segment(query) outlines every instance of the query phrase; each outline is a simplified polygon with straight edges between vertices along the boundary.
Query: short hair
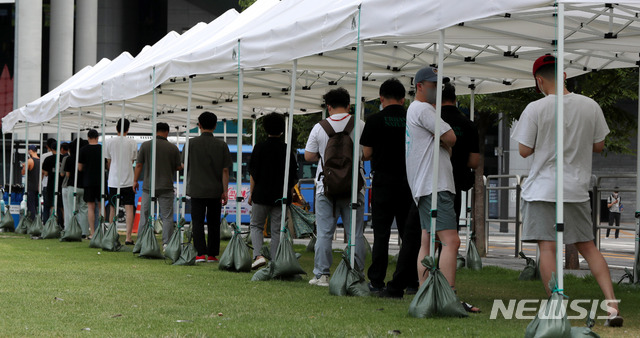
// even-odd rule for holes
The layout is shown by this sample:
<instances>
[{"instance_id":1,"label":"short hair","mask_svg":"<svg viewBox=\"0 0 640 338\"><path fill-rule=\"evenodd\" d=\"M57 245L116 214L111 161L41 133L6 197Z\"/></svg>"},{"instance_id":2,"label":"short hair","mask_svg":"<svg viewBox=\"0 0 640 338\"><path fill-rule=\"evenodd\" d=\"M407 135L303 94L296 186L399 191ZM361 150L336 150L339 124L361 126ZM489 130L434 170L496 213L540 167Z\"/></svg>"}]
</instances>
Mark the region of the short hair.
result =
<instances>
[{"instance_id":1,"label":"short hair","mask_svg":"<svg viewBox=\"0 0 640 338\"><path fill-rule=\"evenodd\" d=\"M383 83L380 87L379 91L379 95L384 98L389 99L400 100L404 98L406 92L404 87L402 83L396 78L392 78L383 82Z\"/></svg>"},{"instance_id":2,"label":"short hair","mask_svg":"<svg viewBox=\"0 0 640 338\"><path fill-rule=\"evenodd\" d=\"M214 113L207 111L205 112L204 112L198 117L198 121L202 129L211 130L215 128L217 123L217 117Z\"/></svg>"},{"instance_id":3,"label":"short hair","mask_svg":"<svg viewBox=\"0 0 640 338\"><path fill-rule=\"evenodd\" d=\"M69 143L65 142L61 144L61 149L67 151L69 151Z\"/></svg>"},{"instance_id":4,"label":"short hair","mask_svg":"<svg viewBox=\"0 0 640 338\"><path fill-rule=\"evenodd\" d=\"M168 124L164 122L158 122L156 126L156 131L159 132L169 132L170 130L170 128Z\"/></svg>"},{"instance_id":5,"label":"short hair","mask_svg":"<svg viewBox=\"0 0 640 338\"><path fill-rule=\"evenodd\" d=\"M46 146L51 149L53 149L57 147L57 143L56 139L52 138L48 138L46 142Z\"/></svg>"},{"instance_id":6,"label":"short hair","mask_svg":"<svg viewBox=\"0 0 640 338\"><path fill-rule=\"evenodd\" d=\"M348 91L341 87L336 89L331 90L325 94L324 94L323 98L326 105L335 108L343 108L350 109L350 96Z\"/></svg>"},{"instance_id":7,"label":"short hair","mask_svg":"<svg viewBox=\"0 0 640 338\"><path fill-rule=\"evenodd\" d=\"M98 131L94 129L90 129L87 134L88 139L96 139L100 136L99 135Z\"/></svg>"},{"instance_id":8,"label":"short hair","mask_svg":"<svg viewBox=\"0 0 640 338\"><path fill-rule=\"evenodd\" d=\"M540 76L548 80L555 80L556 78L556 64L554 63L550 63L552 64L547 64L542 66L536 71L535 76Z\"/></svg>"},{"instance_id":9,"label":"short hair","mask_svg":"<svg viewBox=\"0 0 640 338\"><path fill-rule=\"evenodd\" d=\"M443 85L442 97L442 101L449 102L455 102L456 100L456 96L455 87L452 83L447 83Z\"/></svg>"},{"instance_id":10,"label":"short hair","mask_svg":"<svg viewBox=\"0 0 640 338\"><path fill-rule=\"evenodd\" d=\"M285 129L285 121L284 117L280 114L274 112L269 114L268 114L262 118L262 124L265 130L268 135L279 135L283 133Z\"/></svg>"},{"instance_id":11,"label":"short hair","mask_svg":"<svg viewBox=\"0 0 640 338\"><path fill-rule=\"evenodd\" d=\"M124 121L124 131L125 133L128 132L130 124L130 122L129 120L125 118ZM116 129L117 132L121 132L122 126L121 128L122 120L122 119L117 120Z\"/></svg>"}]
</instances>

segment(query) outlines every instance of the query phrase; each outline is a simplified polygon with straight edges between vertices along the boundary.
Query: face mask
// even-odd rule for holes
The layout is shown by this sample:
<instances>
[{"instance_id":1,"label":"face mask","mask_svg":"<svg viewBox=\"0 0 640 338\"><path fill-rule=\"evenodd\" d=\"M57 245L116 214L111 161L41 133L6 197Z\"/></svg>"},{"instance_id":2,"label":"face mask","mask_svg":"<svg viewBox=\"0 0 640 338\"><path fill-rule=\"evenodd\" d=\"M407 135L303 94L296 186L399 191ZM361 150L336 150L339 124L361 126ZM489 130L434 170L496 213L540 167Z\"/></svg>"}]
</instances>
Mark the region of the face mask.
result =
<instances>
[{"instance_id":1,"label":"face mask","mask_svg":"<svg viewBox=\"0 0 640 338\"><path fill-rule=\"evenodd\" d=\"M432 104L436 104L437 98L437 93L435 89L436 88L429 88L427 91L426 98L426 102Z\"/></svg>"},{"instance_id":2,"label":"face mask","mask_svg":"<svg viewBox=\"0 0 640 338\"><path fill-rule=\"evenodd\" d=\"M382 104L379 105L379 110L382 111L384 109Z\"/></svg>"},{"instance_id":3,"label":"face mask","mask_svg":"<svg viewBox=\"0 0 640 338\"><path fill-rule=\"evenodd\" d=\"M541 82L537 79L536 78L537 85L541 92L545 97L549 95L541 88L543 88Z\"/></svg>"}]
</instances>

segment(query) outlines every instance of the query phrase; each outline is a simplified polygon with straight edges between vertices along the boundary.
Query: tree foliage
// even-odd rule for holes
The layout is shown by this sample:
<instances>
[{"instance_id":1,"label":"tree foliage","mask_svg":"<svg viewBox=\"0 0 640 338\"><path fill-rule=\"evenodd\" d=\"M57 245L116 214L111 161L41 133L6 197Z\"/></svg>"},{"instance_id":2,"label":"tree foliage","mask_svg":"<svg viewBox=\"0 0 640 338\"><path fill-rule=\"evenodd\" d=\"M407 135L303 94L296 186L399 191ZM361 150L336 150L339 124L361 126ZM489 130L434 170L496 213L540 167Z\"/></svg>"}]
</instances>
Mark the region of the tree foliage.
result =
<instances>
[{"instance_id":1,"label":"tree foliage","mask_svg":"<svg viewBox=\"0 0 640 338\"><path fill-rule=\"evenodd\" d=\"M251 6L257 0L239 0L238 3L242 10L244 10Z\"/></svg>"}]
</instances>

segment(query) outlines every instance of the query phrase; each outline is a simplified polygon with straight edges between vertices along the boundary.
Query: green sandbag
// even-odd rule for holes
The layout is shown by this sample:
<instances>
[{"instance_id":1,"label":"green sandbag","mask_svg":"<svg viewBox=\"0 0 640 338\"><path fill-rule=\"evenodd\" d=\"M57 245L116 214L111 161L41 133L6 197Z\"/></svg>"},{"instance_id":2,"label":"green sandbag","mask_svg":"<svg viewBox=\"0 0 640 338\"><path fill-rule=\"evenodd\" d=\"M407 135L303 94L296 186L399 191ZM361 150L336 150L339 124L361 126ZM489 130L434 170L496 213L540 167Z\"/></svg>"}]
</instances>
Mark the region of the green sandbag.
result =
<instances>
[{"instance_id":1,"label":"green sandbag","mask_svg":"<svg viewBox=\"0 0 640 338\"><path fill-rule=\"evenodd\" d=\"M0 222L0 229L3 229L4 232L14 232L15 230L14 221L12 216L9 211L8 206L6 211L2 212L2 219Z\"/></svg>"},{"instance_id":2,"label":"green sandbag","mask_svg":"<svg viewBox=\"0 0 640 338\"><path fill-rule=\"evenodd\" d=\"M180 265L191 266L196 264L196 258L197 252L192 243L192 231L185 231L185 236L188 240L182 244L180 254L177 260L172 265Z\"/></svg>"},{"instance_id":3,"label":"green sandbag","mask_svg":"<svg viewBox=\"0 0 640 338\"><path fill-rule=\"evenodd\" d=\"M103 250L108 251L118 251L121 249L122 245L119 240L119 235L117 231L117 225L115 219L108 227L106 231L102 240L102 246Z\"/></svg>"},{"instance_id":4,"label":"green sandbag","mask_svg":"<svg viewBox=\"0 0 640 338\"><path fill-rule=\"evenodd\" d=\"M61 230L58 224L56 215L52 214L47 221L43 227L41 234L42 239L50 239L59 238L60 236L60 232Z\"/></svg>"},{"instance_id":5,"label":"green sandbag","mask_svg":"<svg viewBox=\"0 0 640 338\"><path fill-rule=\"evenodd\" d=\"M534 319L528 325L525 332L525 338L544 337L571 337L571 325L567 318L567 314L563 304L564 296L558 291L554 291L548 300L536 315ZM550 290L556 290L556 277L553 273L549 283Z\"/></svg>"},{"instance_id":6,"label":"green sandbag","mask_svg":"<svg viewBox=\"0 0 640 338\"><path fill-rule=\"evenodd\" d=\"M465 263L467 268L474 270L482 270L482 261L475 244L474 239L474 235L472 232L471 239L469 242L469 246L467 250Z\"/></svg>"},{"instance_id":7,"label":"green sandbag","mask_svg":"<svg viewBox=\"0 0 640 338\"><path fill-rule=\"evenodd\" d=\"M226 248L219 261L219 269L224 270L242 272L247 272L251 271L251 254L247 245L242 239L238 232L234 232Z\"/></svg>"},{"instance_id":8,"label":"green sandbag","mask_svg":"<svg viewBox=\"0 0 640 338\"><path fill-rule=\"evenodd\" d=\"M230 240L232 237L233 230L226 219L227 214L225 213L220 223L220 239L223 240Z\"/></svg>"},{"instance_id":9,"label":"green sandbag","mask_svg":"<svg viewBox=\"0 0 640 338\"><path fill-rule=\"evenodd\" d=\"M102 248L102 242L104 235L104 227L103 223L104 219L101 215L99 219L99 224L97 229L95 229L94 233L89 243L89 247L92 248Z\"/></svg>"},{"instance_id":10,"label":"green sandbag","mask_svg":"<svg viewBox=\"0 0 640 338\"><path fill-rule=\"evenodd\" d=\"M138 239L139 242L142 242L141 245L139 256L140 257L155 259L163 259L164 257L159 246L152 227L150 225L147 230Z\"/></svg>"},{"instance_id":11,"label":"green sandbag","mask_svg":"<svg viewBox=\"0 0 640 338\"><path fill-rule=\"evenodd\" d=\"M176 262L180 256L181 251L182 239L182 229L185 222L184 218L181 218L177 226L171 236L164 250L164 257L171 259L172 263Z\"/></svg>"},{"instance_id":12,"label":"green sandbag","mask_svg":"<svg viewBox=\"0 0 640 338\"><path fill-rule=\"evenodd\" d=\"M525 259L526 261L526 265L522 272L520 274L518 278L520 280L536 280L540 279L539 269L538 268L535 260L526 256L522 251L520 252L519 253L520 257Z\"/></svg>"},{"instance_id":13,"label":"green sandbag","mask_svg":"<svg viewBox=\"0 0 640 338\"><path fill-rule=\"evenodd\" d=\"M163 221L160 219L156 219L154 222L154 233L157 234L162 234L163 228Z\"/></svg>"},{"instance_id":14,"label":"green sandbag","mask_svg":"<svg viewBox=\"0 0 640 338\"><path fill-rule=\"evenodd\" d=\"M145 236L144 233L150 228L147 226L143 226L138 228L137 240L134 245L133 249L133 253L135 254L139 254L140 252L142 243L140 239L144 237Z\"/></svg>"},{"instance_id":15,"label":"green sandbag","mask_svg":"<svg viewBox=\"0 0 640 338\"><path fill-rule=\"evenodd\" d=\"M465 267L465 257L459 254L457 256L457 264L456 269L459 269Z\"/></svg>"},{"instance_id":16,"label":"green sandbag","mask_svg":"<svg viewBox=\"0 0 640 338\"><path fill-rule=\"evenodd\" d=\"M40 236L42 233L43 226L42 221L40 217L36 216L33 221L30 222L26 225L28 226L27 233L28 234L32 236Z\"/></svg>"},{"instance_id":17,"label":"green sandbag","mask_svg":"<svg viewBox=\"0 0 640 338\"><path fill-rule=\"evenodd\" d=\"M28 223L30 223L31 222L30 217L30 212L29 214L28 210L26 215L21 211L19 220L18 225L15 230L16 233L21 234L26 234L28 229Z\"/></svg>"},{"instance_id":18,"label":"green sandbag","mask_svg":"<svg viewBox=\"0 0 640 338\"><path fill-rule=\"evenodd\" d=\"M281 239L277 248L274 260L271 262L273 266L273 272L272 277L274 278L284 276L288 276L300 274L307 274L302 268L299 263L294 252L289 234L287 230L282 231Z\"/></svg>"},{"instance_id":19,"label":"green sandbag","mask_svg":"<svg viewBox=\"0 0 640 338\"><path fill-rule=\"evenodd\" d=\"M342 255L342 259L331 278L329 282L329 291L330 295L343 296L349 295L354 296L368 296L369 294L368 286L364 277L363 273L359 271L357 264L356 265L356 269L351 269L350 266L348 252L344 251Z\"/></svg>"},{"instance_id":20,"label":"green sandbag","mask_svg":"<svg viewBox=\"0 0 640 338\"><path fill-rule=\"evenodd\" d=\"M273 267L271 263L272 262L268 262L266 266L260 269L252 276L251 281L267 281L272 279L273 271Z\"/></svg>"},{"instance_id":21,"label":"green sandbag","mask_svg":"<svg viewBox=\"0 0 640 338\"><path fill-rule=\"evenodd\" d=\"M429 276L417 292L409 307L409 314L414 317L419 318L429 318L438 315L450 317L467 317L468 315L458 298L451 288L447 280L437 267L434 257L426 256L421 263L426 267L429 272Z\"/></svg>"},{"instance_id":22,"label":"green sandbag","mask_svg":"<svg viewBox=\"0 0 640 338\"><path fill-rule=\"evenodd\" d=\"M312 236L310 241L309 242L306 247L306 252L315 252L315 245L317 240L316 236Z\"/></svg>"},{"instance_id":23,"label":"green sandbag","mask_svg":"<svg viewBox=\"0 0 640 338\"><path fill-rule=\"evenodd\" d=\"M79 224L78 219L78 214L74 213L70 220L69 224L61 231L60 241L82 241L82 230Z\"/></svg>"},{"instance_id":24,"label":"green sandbag","mask_svg":"<svg viewBox=\"0 0 640 338\"><path fill-rule=\"evenodd\" d=\"M599 338L600 336L596 333L592 331L589 327L572 327L570 331L570 337L573 338Z\"/></svg>"},{"instance_id":25,"label":"green sandbag","mask_svg":"<svg viewBox=\"0 0 640 338\"><path fill-rule=\"evenodd\" d=\"M302 238L314 235L313 234L313 230L316 218L314 213L308 212L296 205L292 204L289 208L294 229L296 238Z\"/></svg>"}]
</instances>

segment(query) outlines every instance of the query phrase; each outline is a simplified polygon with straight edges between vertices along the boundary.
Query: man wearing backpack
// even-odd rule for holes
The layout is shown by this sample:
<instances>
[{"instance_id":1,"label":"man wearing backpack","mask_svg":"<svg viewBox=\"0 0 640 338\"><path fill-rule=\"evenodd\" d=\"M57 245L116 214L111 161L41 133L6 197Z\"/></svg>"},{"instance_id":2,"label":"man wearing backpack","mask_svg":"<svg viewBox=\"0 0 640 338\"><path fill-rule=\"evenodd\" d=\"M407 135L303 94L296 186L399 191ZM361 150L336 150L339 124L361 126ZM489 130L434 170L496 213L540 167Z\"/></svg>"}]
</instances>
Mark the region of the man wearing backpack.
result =
<instances>
[{"instance_id":1,"label":"man wearing backpack","mask_svg":"<svg viewBox=\"0 0 640 338\"><path fill-rule=\"evenodd\" d=\"M323 97L330 117L315 125L310 133L305 149L305 161L319 161L316 176L316 191L315 208L317 232L317 241L315 246L314 269L314 278L309 281L310 285L329 286L330 269L332 262L332 240L338 217L341 216L348 236L350 237L352 171L353 157L353 130L356 120L349 114L350 102L350 95L343 87L327 92ZM349 237L349 242L355 244L355 258L358 269L362 271L364 267L365 250L363 236L364 193L361 187L364 181L362 171L360 169L357 213L355 225L355 241ZM361 133L364 122L359 121L358 128Z\"/></svg>"}]
</instances>

